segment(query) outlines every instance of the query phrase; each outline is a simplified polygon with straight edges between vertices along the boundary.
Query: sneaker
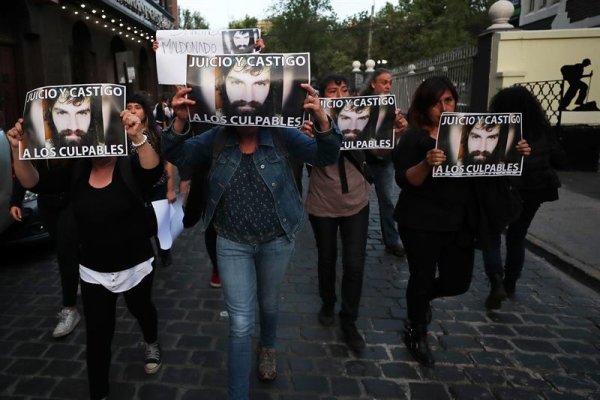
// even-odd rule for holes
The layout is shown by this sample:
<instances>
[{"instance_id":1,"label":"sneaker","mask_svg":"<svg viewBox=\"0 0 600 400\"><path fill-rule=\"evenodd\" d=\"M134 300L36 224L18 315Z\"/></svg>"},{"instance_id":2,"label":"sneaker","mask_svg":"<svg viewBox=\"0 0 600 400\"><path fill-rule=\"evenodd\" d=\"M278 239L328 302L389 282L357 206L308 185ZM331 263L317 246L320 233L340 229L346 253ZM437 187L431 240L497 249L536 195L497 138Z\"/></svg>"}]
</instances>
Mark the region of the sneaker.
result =
<instances>
[{"instance_id":1,"label":"sneaker","mask_svg":"<svg viewBox=\"0 0 600 400\"><path fill-rule=\"evenodd\" d=\"M213 270L213 272L209 283L210 287L215 288L221 288L221 283L219 275L217 271Z\"/></svg>"},{"instance_id":2,"label":"sneaker","mask_svg":"<svg viewBox=\"0 0 600 400\"><path fill-rule=\"evenodd\" d=\"M160 369L161 363L161 351L158 342L150 344L145 343L145 353L144 370L146 374L155 374Z\"/></svg>"},{"instance_id":3,"label":"sneaker","mask_svg":"<svg viewBox=\"0 0 600 400\"><path fill-rule=\"evenodd\" d=\"M344 340L350 349L358 353L360 353L364 349L366 345L364 339L357 329L356 325L353 323L346 323L341 326Z\"/></svg>"},{"instance_id":4,"label":"sneaker","mask_svg":"<svg viewBox=\"0 0 600 400\"><path fill-rule=\"evenodd\" d=\"M81 319L80 315L76 309L70 309L64 308L59 312L57 316L59 321L54 330L52 334L53 338L58 338L63 337L71 333L80 321Z\"/></svg>"},{"instance_id":5,"label":"sneaker","mask_svg":"<svg viewBox=\"0 0 600 400\"><path fill-rule=\"evenodd\" d=\"M258 379L262 381L272 381L276 378L277 374L276 369L276 350L273 348L260 347L258 357L258 367L257 369Z\"/></svg>"},{"instance_id":6,"label":"sneaker","mask_svg":"<svg viewBox=\"0 0 600 400\"><path fill-rule=\"evenodd\" d=\"M323 304L318 314L318 320L321 325L326 326L331 326L333 325L335 321L334 312L334 307L333 305L329 305Z\"/></svg>"}]
</instances>

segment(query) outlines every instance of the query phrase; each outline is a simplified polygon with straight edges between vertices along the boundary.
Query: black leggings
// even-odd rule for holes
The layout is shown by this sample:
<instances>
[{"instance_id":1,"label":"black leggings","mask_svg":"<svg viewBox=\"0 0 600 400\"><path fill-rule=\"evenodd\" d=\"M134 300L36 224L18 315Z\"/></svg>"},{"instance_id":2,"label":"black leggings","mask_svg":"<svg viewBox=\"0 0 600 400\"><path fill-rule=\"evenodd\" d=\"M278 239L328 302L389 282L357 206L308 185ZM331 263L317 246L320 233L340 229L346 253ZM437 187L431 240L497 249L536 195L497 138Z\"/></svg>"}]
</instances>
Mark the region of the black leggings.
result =
<instances>
[{"instance_id":1,"label":"black leggings","mask_svg":"<svg viewBox=\"0 0 600 400\"><path fill-rule=\"evenodd\" d=\"M50 236L55 243L57 261L60 275L62 294L62 303L63 307L76 307L77 289L79 282L79 266L77 250L78 248L76 225L71 205L63 206L57 196L53 195L40 195L38 198L38 206L42 217L45 223Z\"/></svg>"},{"instance_id":2,"label":"black leggings","mask_svg":"<svg viewBox=\"0 0 600 400\"><path fill-rule=\"evenodd\" d=\"M402 241L406 250L410 273L406 294L408 318L412 323L427 325L427 311L431 300L438 297L461 295L467 291L471 282L474 263L474 248L457 245L458 232L442 232L418 230L403 227L400 231ZM436 278L436 269L439 273Z\"/></svg>"},{"instance_id":3,"label":"black leggings","mask_svg":"<svg viewBox=\"0 0 600 400\"><path fill-rule=\"evenodd\" d=\"M109 394L109 375L111 356L111 345L115 327L115 317L118 294L111 292L101 285L81 281L81 289L86 328L86 359L91 400L101 399ZM153 343L157 341L157 312L151 298L154 270L137 285L123 293L127 308L136 319L141 328L145 343Z\"/></svg>"}]
</instances>

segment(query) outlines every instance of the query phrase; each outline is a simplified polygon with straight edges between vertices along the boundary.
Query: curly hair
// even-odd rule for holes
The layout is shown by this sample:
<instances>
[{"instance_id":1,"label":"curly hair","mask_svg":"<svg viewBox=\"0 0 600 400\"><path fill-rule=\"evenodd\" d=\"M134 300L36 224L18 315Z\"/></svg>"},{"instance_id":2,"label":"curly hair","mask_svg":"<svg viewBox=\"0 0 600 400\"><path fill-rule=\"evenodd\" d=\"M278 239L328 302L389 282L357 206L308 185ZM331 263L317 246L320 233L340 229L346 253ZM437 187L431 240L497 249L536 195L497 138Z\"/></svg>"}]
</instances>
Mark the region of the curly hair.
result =
<instances>
[{"instance_id":1,"label":"curly hair","mask_svg":"<svg viewBox=\"0 0 600 400\"><path fill-rule=\"evenodd\" d=\"M523 137L529 141L533 141L550 129L550 125L545 112L536 97L528 90L524 87L520 86L514 86L500 90L490 101L489 111L493 113L522 113L522 127Z\"/></svg>"}]
</instances>

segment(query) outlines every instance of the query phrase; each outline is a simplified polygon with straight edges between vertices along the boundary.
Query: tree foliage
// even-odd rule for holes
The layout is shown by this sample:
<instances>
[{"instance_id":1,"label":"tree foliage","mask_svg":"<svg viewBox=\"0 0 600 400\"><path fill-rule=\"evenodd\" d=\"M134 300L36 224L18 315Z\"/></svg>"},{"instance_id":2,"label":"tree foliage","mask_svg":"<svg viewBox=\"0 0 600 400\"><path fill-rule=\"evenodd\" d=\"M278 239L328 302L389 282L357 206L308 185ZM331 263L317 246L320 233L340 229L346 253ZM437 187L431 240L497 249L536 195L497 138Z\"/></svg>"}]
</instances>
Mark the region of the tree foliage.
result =
<instances>
[{"instance_id":1,"label":"tree foliage","mask_svg":"<svg viewBox=\"0 0 600 400\"><path fill-rule=\"evenodd\" d=\"M389 1L372 17L366 0L365 10L340 22L331 5L331 0L274 0L265 22L249 16L229 23L231 29L247 28L261 26L268 52L278 53L293 52L311 52L311 74L317 78L332 72L349 73L353 59L363 62L369 57L375 60L388 60L387 66L391 68L434 56L457 47L476 44L477 37L490 23L486 12L495 0L399 0ZM198 13L180 9L180 29L208 29L208 22ZM372 38L370 47L369 40L370 33Z\"/></svg>"},{"instance_id":2,"label":"tree foliage","mask_svg":"<svg viewBox=\"0 0 600 400\"><path fill-rule=\"evenodd\" d=\"M487 11L494 0L396 0L395 4L388 3L371 18L370 9L338 22L329 0L285 0L272 7L269 19L271 27L264 35L269 52L300 52L307 51L311 53L312 74L318 76L331 72L349 72L353 60L359 60L364 63L369 54L375 60L387 60L390 68L433 56L457 47L476 44L477 37L489 23ZM370 30L372 34L372 44L368 47Z\"/></svg>"},{"instance_id":3,"label":"tree foliage","mask_svg":"<svg viewBox=\"0 0 600 400\"><path fill-rule=\"evenodd\" d=\"M192 12L187 9L178 8L179 16L179 29L209 29L209 25L206 20L202 17L200 13L196 11Z\"/></svg>"},{"instance_id":4,"label":"tree foliage","mask_svg":"<svg viewBox=\"0 0 600 400\"><path fill-rule=\"evenodd\" d=\"M227 26L231 29L257 28L258 24L258 20L257 18L246 15L243 19L235 21L230 22Z\"/></svg>"}]
</instances>

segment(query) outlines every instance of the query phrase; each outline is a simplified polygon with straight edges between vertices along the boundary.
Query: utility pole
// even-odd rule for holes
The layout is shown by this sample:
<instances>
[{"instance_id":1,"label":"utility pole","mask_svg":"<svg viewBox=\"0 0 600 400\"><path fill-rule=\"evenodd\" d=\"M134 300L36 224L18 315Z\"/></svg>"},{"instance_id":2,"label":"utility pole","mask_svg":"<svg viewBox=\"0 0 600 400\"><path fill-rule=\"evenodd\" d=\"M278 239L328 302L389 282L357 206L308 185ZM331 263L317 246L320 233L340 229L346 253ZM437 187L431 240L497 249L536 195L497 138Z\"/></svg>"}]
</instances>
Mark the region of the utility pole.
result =
<instances>
[{"instance_id":1,"label":"utility pole","mask_svg":"<svg viewBox=\"0 0 600 400\"><path fill-rule=\"evenodd\" d=\"M371 50L372 42L373 26L374 18L375 0L373 0L373 4L372 4L370 20L369 26L368 47L367 59L371 59Z\"/></svg>"}]
</instances>

